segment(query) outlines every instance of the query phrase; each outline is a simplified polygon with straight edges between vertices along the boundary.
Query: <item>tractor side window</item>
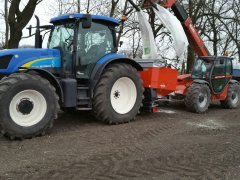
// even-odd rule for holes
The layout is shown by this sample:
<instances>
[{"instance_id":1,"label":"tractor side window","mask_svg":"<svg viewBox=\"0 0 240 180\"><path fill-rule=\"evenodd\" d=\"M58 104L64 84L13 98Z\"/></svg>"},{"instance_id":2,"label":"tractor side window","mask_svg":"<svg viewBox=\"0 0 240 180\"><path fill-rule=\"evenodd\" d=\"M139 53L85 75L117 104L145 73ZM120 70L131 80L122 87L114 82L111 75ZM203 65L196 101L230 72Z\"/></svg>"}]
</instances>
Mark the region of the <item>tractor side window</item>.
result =
<instances>
[{"instance_id":1,"label":"tractor side window","mask_svg":"<svg viewBox=\"0 0 240 180\"><path fill-rule=\"evenodd\" d=\"M75 24L73 23L66 23L68 24L64 24L55 26L54 30L52 31L50 40L49 41L48 48L53 49L53 48L57 48L61 49L62 53L63 67L66 72L71 72L72 70L72 54L73 48L74 32Z\"/></svg>"},{"instance_id":2,"label":"tractor side window","mask_svg":"<svg viewBox=\"0 0 240 180\"><path fill-rule=\"evenodd\" d=\"M222 76L226 74L225 68L226 64L225 62L227 61L220 62L222 61L218 60L215 65L213 72L213 76Z\"/></svg>"},{"instance_id":3,"label":"tractor side window","mask_svg":"<svg viewBox=\"0 0 240 180\"><path fill-rule=\"evenodd\" d=\"M78 65L78 70L77 74L86 76L90 76L91 72L93 69L97 61L105 55L111 53L113 49L114 45L113 34L111 29L107 26L99 23L93 22L91 28L87 29L82 28L82 27L81 23L79 27L78 44L78 55L77 60L78 58L77 67Z\"/></svg>"},{"instance_id":4,"label":"tractor side window","mask_svg":"<svg viewBox=\"0 0 240 180\"><path fill-rule=\"evenodd\" d=\"M205 79L209 78L209 74L212 66L212 63L199 58L195 63L192 74L192 78L200 78Z\"/></svg>"},{"instance_id":5,"label":"tractor side window","mask_svg":"<svg viewBox=\"0 0 240 180\"><path fill-rule=\"evenodd\" d=\"M232 61L231 60L227 60L226 63L226 75L232 75Z\"/></svg>"},{"instance_id":6,"label":"tractor side window","mask_svg":"<svg viewBox=\"0 0 240 180\"><path fill-rule=\"evenodd\" d=\"M217 93L219 93L223 91L226 86L226 85L228 81L229 80L225 77L226 73L226 60L223 61L219 60L218 60L215 65L212 76L212 82L213 90Z\"/></svg>"}]
</instances>

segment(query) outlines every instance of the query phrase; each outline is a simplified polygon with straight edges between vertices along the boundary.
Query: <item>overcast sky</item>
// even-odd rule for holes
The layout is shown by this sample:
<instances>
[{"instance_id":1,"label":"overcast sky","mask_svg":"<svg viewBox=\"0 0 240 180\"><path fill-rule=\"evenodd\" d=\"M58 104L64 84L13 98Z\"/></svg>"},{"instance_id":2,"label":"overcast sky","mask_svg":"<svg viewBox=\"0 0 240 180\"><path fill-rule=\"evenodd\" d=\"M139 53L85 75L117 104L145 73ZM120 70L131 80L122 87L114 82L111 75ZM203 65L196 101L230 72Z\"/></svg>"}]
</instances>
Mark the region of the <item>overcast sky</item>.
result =
<instances>
[{"instance_id":1,"label":"overcast sky","mask_svg":"<svg viewBox=\"0 0 240 180\"><path fill-rule=\"evenodd\" d=\"M38 15L40 19L41 25L44 25L49 24L50 19L54 16L56 16L58 15L53 13L55 12L49 12L49 4L53 4L52 5L57 1L53 0L46 0L42 2L37 6L35 13L35 15ZM25 39L21 40L20 45L34 45L34 36L33 38ZM5 27L4 22L2 19L0 22L0 31L3 32ZM36 25L36 21L34 17L33 17L27 26L27 28L30 24L34 26ZM0 0L0 10L3 11L4 9L4 0ZM21 0L21 7L23 7L27 4L27 0ZM24 28L23 36L27 36L29 35L29 31L25 29ZM47 37L45 38L44 47L46 47L47 42L45 41L49 38Z\"/></svg>"},{"instance_id":2,"label":"overcast sky","mask_svg":"<svg viewBox=\"0 0 240 180\"><path fill-rule=\"evenodd\" d=\"M49 24L50 19L58 15L56 10L57 8L56 0L43 0L37 7L35 13L35 15L38 15L40 19L41 25L44 25ZM34 45L34 37L30 38L21 40L20 45ZM5 26L3 19L1 17L0 22L0 32L4 32ZM33 17L27 26L27 28L30 24L34 26L36 25L36 21L34 17L33 15ZM0 11L2 12L4 9L4 0L0 0ZM28 0L21 0L21 8L22 8L27 4ZM46 36L44 40L43 47L46 48L47 44L48 36ZM29 34L29 33L27 29L24 29L23 34L23 36L28 36ZM2 38L1 35L0 38ZM207 45L208 47L208 44ZM239 67L240 69L240 66Z\"/></svg>"}]
</instances>

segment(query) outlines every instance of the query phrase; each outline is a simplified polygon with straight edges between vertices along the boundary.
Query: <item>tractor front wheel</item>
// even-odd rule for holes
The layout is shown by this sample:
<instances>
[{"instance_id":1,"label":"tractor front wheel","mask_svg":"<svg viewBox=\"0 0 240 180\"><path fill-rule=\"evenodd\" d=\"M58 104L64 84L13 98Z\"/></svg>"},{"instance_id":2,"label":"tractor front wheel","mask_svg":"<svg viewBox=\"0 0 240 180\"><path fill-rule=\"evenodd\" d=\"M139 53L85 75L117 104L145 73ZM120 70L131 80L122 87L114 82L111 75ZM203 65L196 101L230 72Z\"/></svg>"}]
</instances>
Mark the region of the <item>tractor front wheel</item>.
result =
<instances>
[{"instance_id":1,"label":"tractor front wheel","mask_svg":"<svg viewBox=\"0 0 240 180\"><path fill-rule=\"evenodd\" d=\"M237 83L233 83L235 84L229 84L227 96L225 100L220 102L222 103L221 104L223 108L230 109L237 108L240 104L240 85Z\"/></svg>"},{"instance_id":2,"label":"tractor front wheel","mask_svg":"<svg viewBox=\"0 0 240 180\"><path fill-rule=\"evenodd\" d=\"M133 120L139 111L143 98L143 90L142 81L136 69L130 65L122 63L117 63L107 67L104 71L94 91L93 108L95 116L98 120L105 122L109 124L119 124L127 122Z\"/></svg>"},{"instance_id":3,"label":"tractor front wheel","mask_svg":"<svg viewBox=\"0 0 240 180\"><path fill-rule=\"evenodd\" d=\"M31 138L36 136L43 135L51 128L53 124L53 120L57 118L59 106L58 102L59 98L56 93L54 87L46 80L37 75L23 74L25 73L20 73L16 74L13 74L3 80L0 84L0 102L1 106L0 111L0 121L1 133L6 136L12 139L20 139Z\"/></svg>"},{"instance_id":4,"label":"tractor front wheel","mask_svg":"<svg viewBox=\"0 0 240 180\"><path fill-rule=\"evenodd\" d=\"M188 89L187 94L185 98L185 104L188 110L192 112L199 113L203 113L207 111L210 104L210 90L207 84L203 84L193 83Z\"/></svg>"}]
</instances>

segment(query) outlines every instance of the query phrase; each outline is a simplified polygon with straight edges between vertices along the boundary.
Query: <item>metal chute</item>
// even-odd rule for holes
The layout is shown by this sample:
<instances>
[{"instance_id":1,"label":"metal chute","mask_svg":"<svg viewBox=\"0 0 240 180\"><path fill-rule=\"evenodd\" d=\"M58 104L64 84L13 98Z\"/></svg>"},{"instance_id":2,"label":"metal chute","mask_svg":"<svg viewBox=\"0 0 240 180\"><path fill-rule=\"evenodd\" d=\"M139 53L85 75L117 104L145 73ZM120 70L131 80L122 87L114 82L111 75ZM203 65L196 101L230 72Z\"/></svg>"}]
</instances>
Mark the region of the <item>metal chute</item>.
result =
<instances>
[{"instance_id":1,"label":"metal chute","mask_svg":"<svg viewBox=\"0 0 240 180\"><path fill-rule=\"evenodd\" d=\"M141 10L139 11L138 12L139 26L141 31L143 46L143 54L142 59L157 59L158 56L157 51L157 46L156 46L154 37L152 29L144 13Z\"/></svg>"},{"instance_id":2,"label":"metal chute","mask_svg":"<svg viewBox=\"0 0 240 180\"><path fill-rule=\"evenodd\" d=\"M174 48L176 52L176 54L179 58L183 58L184 56L184 54L187 50L188 45L189 45L187 37L183 28L179 20L165 8L157 4L156 3L156 8L153 8L155 13L160 20L167 29L168 29L172 36L174 43Z\"/></svg>"}]
</instances>

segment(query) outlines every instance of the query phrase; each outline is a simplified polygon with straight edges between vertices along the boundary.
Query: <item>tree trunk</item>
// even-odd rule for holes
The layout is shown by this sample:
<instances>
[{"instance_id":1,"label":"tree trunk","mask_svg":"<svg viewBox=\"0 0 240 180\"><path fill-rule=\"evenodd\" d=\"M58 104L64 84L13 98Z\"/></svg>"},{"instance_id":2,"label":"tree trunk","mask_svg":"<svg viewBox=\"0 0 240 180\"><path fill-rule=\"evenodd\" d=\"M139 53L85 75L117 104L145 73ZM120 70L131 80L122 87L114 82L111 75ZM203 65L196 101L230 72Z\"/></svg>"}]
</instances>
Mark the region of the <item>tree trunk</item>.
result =
<instances>
[{"instance_id":1,"label":"tree trunk","mask_svg":"<svg viewBox=\"0 0 240 180\"><path fill-rule=\"evenodd\" d=\"M11 37L8 42L8 48L10 49L17 48L19 47L19 43L21 40L22 35L22 31L10 31L10 37ZM13 27L12 29L14 29Z\"/></svg>"},{"instance_id":2,"label":"tree trunk","mask_svg":"<svg viewBox=\"0 0 240 180\"><path fill-rule=\"evenodd\" d=\"M9 34L9 30L8 15L8 0L5 0L5 10L4 8L5 13L4 11L5 15L4 17L5 19L5 25L6 29L4 30L6 30L5 35L5 47L8 47Z\"/></svg>"},{"instance_id":3,"label":"tree trunk","mask_svg":"<svg viewBox=\"0 0 240 180\"><path fill-rule=\"evenodd\" d=\"M120 43L120 40L123 32L124 26L124 22L125 21L121 22L120 29L117 39L117 45L121 44ZM128 1L126 1L124 6L123 13L122 14L126 16L127 16Z\"/></svg>"},{"instance_id":4,"label":"tree trunk","mask_svg":"<svg viewBox=\"0 0 240 180\"><path fill-rule=\"evenodd\" d=\"M190 73L192 70L193 64L194 66L195 58L195 54L194 49L190 46L188 46L188 53L187 64L187 68L186 73Z\"/></svg>"},{"instance_id":5,"label":"tree trunk","mask_svg":"<svg viewBox=\"0 0 240 180\"><path fill-rule=\"evenodd\" d=\"M236 42L237 44L238 54L239 60L238 61L240 64L240 43Z\"/></svg>"},{"instance_id":6,"label":"tree trunk","mask_svg":"<svg viewBox=\"0 0 240 180\"><path fill-rule=\"evenodd\" d=\"M7 48L11 49L14 48L18 48L22 35L22 31L31 19L34 13L36 7L39 2L41 2L41 0L29 0L27 4L23 10L21 12L19 8L21 0L12 0L11 3L9 10L8 17L8 21L10 29L10 39L9 39Z\"/></svg>"},{"instance_id":7,"label":"tree trunk","mask_svg":"<svg viewBox=\"0 0 240 180\"><path fill-rule=\"evenodd\" d=\"M114 1L116 0L112 0L111 9L110 11L110 15L108 16L113 17L114 16L117 5L119 1L119 0Z\"/></svg>"},{"instance_id":8,"label":"tree trunk","mask_svg":"<svg viewBox=\"0 0 240 180\"><path fill-rule=\"evenodd\" d=\"M194 65L195 59L195 52L193 48L193 46L192 48L190 44L188 47L188 53L187 62L187 66L186 73L191 73L193 65ZM192 17L193 17L194 13L194 4L192 0L189 0L189 16ZM194 21L193 23L195 23Z\"/></svg>"},{"instance_id":9,"label":"tree trunk","mask_svg":"<svg viewBox=\"0 0 240 180\"><path fill-rule=\"evenodd\" d=\"M85 12L89 13L90 9L90 0L88 0L87 3L87 11Z\"/></svg>"},{"instance_id":10,"label":"tree trunk","mask_svg":"<svg viewBox=\"0 0 240 180\"><path fill-rule=\"evenodd\" d=\"M78 0L77 3L78 9L78 13L82 12L81 11L81 4L80 0Z\"/></svg>"}]
</instances>

